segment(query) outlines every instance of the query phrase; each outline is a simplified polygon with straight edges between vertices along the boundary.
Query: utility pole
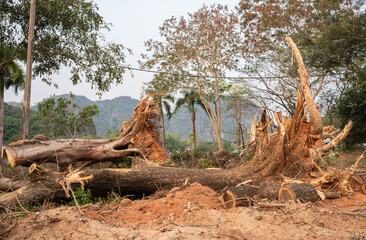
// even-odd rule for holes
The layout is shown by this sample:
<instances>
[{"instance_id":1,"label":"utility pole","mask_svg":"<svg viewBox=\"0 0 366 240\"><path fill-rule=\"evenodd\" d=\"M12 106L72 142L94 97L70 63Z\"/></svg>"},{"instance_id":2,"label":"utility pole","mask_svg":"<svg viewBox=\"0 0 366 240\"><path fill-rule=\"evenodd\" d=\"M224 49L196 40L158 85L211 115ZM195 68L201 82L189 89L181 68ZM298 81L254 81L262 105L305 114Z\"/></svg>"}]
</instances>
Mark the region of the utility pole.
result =
<instances>
[{"instance_id":1,"label":"utility pole","mask_svg":"<svg viewBox=\"0 0 366 240\"><path fill-rule=\"evenodd\" d=\"M27 57L26 74L24 94L23 110L22 127L22 139L27 139L28 137L29 131L30 109L30 103L31 87L32 73L33 51L34 30L35 20L35 10L36 0L30 0L30 12L29 27L28 42Z\"/></svg>"}]
</instances>

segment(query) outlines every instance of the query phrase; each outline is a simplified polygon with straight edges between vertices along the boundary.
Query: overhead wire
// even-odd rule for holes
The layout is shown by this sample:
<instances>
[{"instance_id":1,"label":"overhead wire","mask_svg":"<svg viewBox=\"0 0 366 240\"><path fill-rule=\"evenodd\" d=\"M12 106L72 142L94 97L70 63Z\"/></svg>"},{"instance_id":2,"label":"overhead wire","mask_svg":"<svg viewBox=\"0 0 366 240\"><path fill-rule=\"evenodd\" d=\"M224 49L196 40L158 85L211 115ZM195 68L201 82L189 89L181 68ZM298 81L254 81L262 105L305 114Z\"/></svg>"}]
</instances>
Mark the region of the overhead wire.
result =
<instances>
[{"instance_id":1,"label":"overhead wire","mask_svg":"<svg viewBox=\"0 0 366 240\"><path fill-rule=\"evenodd\" d=\"M165 74L172 75L180 77L190 77L211 78L216 78L212 76L203 75L199 75L187 74L178 73L174 72L162 71L147 69L132 67L127 66L124 68L126 68L132 71L146 72L150 73L159 74ZM244 79L242 80L249 79L271 79L278 78L276 79L288 78L288 76L265 76L261 77L255 76L221 76L218 78L223 79ZM323 77L318 75L315 77Z\"/></svg>"}]
</instances>

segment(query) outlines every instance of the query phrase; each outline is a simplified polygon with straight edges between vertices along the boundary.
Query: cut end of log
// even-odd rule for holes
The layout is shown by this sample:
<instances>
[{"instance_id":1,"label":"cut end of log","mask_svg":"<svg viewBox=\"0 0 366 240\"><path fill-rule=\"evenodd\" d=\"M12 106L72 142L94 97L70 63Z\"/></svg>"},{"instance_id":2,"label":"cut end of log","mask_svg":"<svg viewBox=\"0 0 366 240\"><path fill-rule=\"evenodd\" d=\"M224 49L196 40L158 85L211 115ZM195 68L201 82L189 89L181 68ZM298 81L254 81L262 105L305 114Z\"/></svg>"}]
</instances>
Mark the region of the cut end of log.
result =
<instances>
[{"instance_id":1,"label":"cut end of log","mask_svg":"<svg viewBox=\"0 0 366 240\"><path fill-rule=\"evenodd\" d=\"M249 205L249 201L248 197L256 195L258 191L256 187L247 184L243 184L238 186L228 188L219 198L219 199L222 203L225 209L226 208L233 208L237 206L247 206Z\"/></svg>"},{"instance_id":2,"label":"cut end of log","mask_svg":"<svg viewBox=\"0 0 366 240\"><path fill-rule=\"evenodd\" d=\"M16 156L15 156L10 153L5 149L3 147L1 156L4 160L4 158L7 159L8 159L9 164L13 167L17 166L16 165Z\"/></svg>"},{"instance_id":3,"label":"cut end of log","mask_svg":"<svg viewBox=\"0 0 366 240\"><path fill-rule=\"evenodd\" d=\"M223 207L227 209L234 208L236 207L236 202L234 194L230 191L227 191L219 197L219 199L222 203Z\"/></svg>"},{"instance_id":4,"label":"cut end of log","mask_svg":"<svg viewBox=\"0 0 366 240\"><path fill-rule=\"evenodd\" d=\"M280 187L279 191L278 196L279 201L283 202L287 202L291 200L296 200L296 196L294 192L289 188L285 186L281 186L283 187Z\"/></svg>"}]
</instances>

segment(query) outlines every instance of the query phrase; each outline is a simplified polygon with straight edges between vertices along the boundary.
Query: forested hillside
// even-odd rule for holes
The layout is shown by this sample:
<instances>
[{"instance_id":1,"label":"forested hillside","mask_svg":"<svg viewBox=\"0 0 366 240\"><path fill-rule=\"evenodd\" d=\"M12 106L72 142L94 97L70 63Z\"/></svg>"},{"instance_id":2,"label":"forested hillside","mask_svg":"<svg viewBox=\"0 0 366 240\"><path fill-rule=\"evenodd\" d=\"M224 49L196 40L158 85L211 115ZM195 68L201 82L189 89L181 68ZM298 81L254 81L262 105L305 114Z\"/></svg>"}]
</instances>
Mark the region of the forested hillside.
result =
<instances>
[{"instance_id":1,"label":"forested hillside","mask_svg":"<svg viewBox=\"0 0 366 240\"><path fill-rule=\"evenodd\" d=\"M120 124L130 118L136 105L137 105L139 101L130 97L124 96L119 97L109 100L103 100L93 101L83 96L76 96L76 103L81 107L97 104L101 113L93 117L94 122L96 126L97 135L104 137L106 131L120 130ZM181 108L170 120L166 119L166 124L167 134L179 135L184 139L188 140L189 136L192 131L190 112L185 108ZM15 107L17 104L13 102L5 106L5 133L4 138L6 143L17 140L17 133L19 133L21 124L21 109L19 104ZM203 109L197 107L196 121L196 125L198 136L198 140L203 141L212 141L210 133L211 129L211 125L207 116ZM230 115L230 111L225 109L222 120L223 128L222 135L224 139L231 140L235 140L234 129L234 119ZM245 126L249 128L250 120L253 116L253 110L249 111L243 121ZM32 126L31 134L33 135L37 134L37 126L32 121L31 125ZM38 106L32 106L33 116L37 110ZM53 97L62 97L69 98L68 94Z\"/></svg>"},{"instance_id":2,"label":"forested hillside","mask_svg":"<svg viewBox=\"0 0 366 240\"><path fill-rule=\"evenodd\" d=\"M107 130L120 129L120 123L129 119L131 116L135 107L139 101L130 97L124 96L118 97L111 100L106 100L92 101L83 96L76 96L76 100L79 105L84 107L88 105L95 104L99 106L100 113L93 118L99 136L103 136ZM187 109L181 108L170 120L166 119L166 124L167 134L171 133L182 136L184 138L188 138L192 130L191 121L190 122L191 116ZM198 139L202 141L213 141L209 133L211 130L211 125L207 116L203 109L197 107L197 121ZM229 115L229 111L225 111L222 120L223 128L222 135L224 139L231 140L235 139L234 132L234 119ZM250 119L252 119L253 113L248 112L246 119L244 121L244 126L249 127ZM65 95L60 95L63 97L69 97L66 93Z\"/></svg>"},{"instance_id":3,"label":"forested hillside","mask_svg":"<svg viewBox=\"0 0 366 240\"><path fill-rule=\"evenodd\" d=\"M16 141L20 139L20 134L22 119L22 115L20 103L17 104L13 102L9 104L5 103L4 106L4 143L7 144ZM36 117L36 112L33 110L31 110L30 129L30 136L32 137L37 134L39 133L39 128L37 124L35 123Z\"/></svg>"}]
</instances>

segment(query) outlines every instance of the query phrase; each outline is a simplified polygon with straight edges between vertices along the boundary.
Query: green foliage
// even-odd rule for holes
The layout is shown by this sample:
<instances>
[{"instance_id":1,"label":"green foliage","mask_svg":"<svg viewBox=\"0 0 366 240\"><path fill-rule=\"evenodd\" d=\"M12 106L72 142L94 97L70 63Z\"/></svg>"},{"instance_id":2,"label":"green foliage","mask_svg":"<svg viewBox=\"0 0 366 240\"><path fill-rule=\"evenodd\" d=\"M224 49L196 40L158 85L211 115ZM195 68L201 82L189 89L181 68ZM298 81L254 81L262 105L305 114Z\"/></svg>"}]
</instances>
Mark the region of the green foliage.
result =
<instances>
[{"instance_id":1,"label":"green foliage","mask_svg":"<svg viewBox=\"0 0 366 240\"><path fill-rule=\"evenodd\" d=\"M253 153L254 152L252 152L248 153L245 157L246 160L248 161L252 160L253 156L254 156Z\"/></svg>"},{"instance_id":2,"label":"green foliage","mask_svg":"<svg viewBox=\"0 0 366 240\"><path fill-rule=\"evenodd\" d=\"M183 152L185 149L186 145L187 145L185 141L181 140L182 139L178 136L170 134L169 133L166 137L166 143L165 141L166 150L169 152L174 153L179 152Z\"/></svg>"},{"instance_id":3,"label":"green foliage","mask_svg":"<svg viewBox=\"0 0 366 240\"><path fill-rule=\"evenodd\" d=\"M22 118L22 114L21 107L19 106L15 107L10 105L4 102L4 144L9 144L10 142L14 142L19 140L20 138L20 134ZM29 133L30 137L32 137L40 133L40 127L38 123L36 121L37 112L32 110L31 111L30 128Z\"/></svg>"},{"instance_id":4,"label":"green foliage","mask_svg":"<svg viewBox=\"0 0 366 240\"><path fill-rule=\"evenodd\" d=\"M16 49L13 45L9 45L6 41L6 43L0 40L0 90L2 95L4 91L4 89L8 89L13 86L15 91L17 94L18 90L18 89L22 89L24 86L24 82L25 78L24 73L20 65L16 62L16 58L10 60L8 59ZM20 59L24 60L24 58Z\"/></svg>"},{"instance_id":5,"label":"green foliage","mask_svg":"<svg viewBox=\"0 0 366 240\"><path fill-rule=\"evenodd\" d=\"M112 132L119 131L114 129L120 129L120 123L124 122L129 120L132 114L135 107L139 101L130 97L126 96L122 96L112 99L92 101L84 96L75 95L75 103L82 108L88 106L95 104L99 107L100 114L94 115L93 118L96 128L97 135L104 136L105 132L109 130ZM55 98L60 97L69 98L69 94L65 94L57 96L52 96Z\"/></svg>"},{"instance_id":6,"label":"green foliage","mask_svg":"<svg viewBox=\"0 0 366 240\"><path fill-rule=\"evenodd\" d=\"M39 209L41 206L38 200L34 201L34 202L30 204L26 204L22 205L22 207L20 207L20 206L15 208L15 212L23 212L24 210L24 209L28 211L33 212Z\"/></svg>"},{"instance_id":7,"label":"green foliage","mask_svg":"<svg viewBox=\"0 0 366 240\"><path fill-rule=\"evenodd\" d=\"M104 134L104 137L110 139L110 141L114 140L119 136L120 132L118 129L114 128L112 130L108 129L107 128Z\"/></svg>"},{"instance_id":8,"label":"green foliage","mask_svg":"<svg viewBox=\"0 0 366 240\"><path fill-rule=\"evenodd\" d=\"M215 151L214 144L213 142L199 142L197 150L202 152Z\"/></svg>"},{"instance_id":9,"label":"green foliage","mask_svg":"<svg viewBox=\"0 0 366 240\"><path fill-rule=\"evenodd\" d=\"M18 140L20 136L21 120L21 118L17 118L10 116L5 116L4 121L4 143L6 144L12 142L14 142Z\"/></svg>"},{"instance_id":10,"label":"green foliage","mask_svg":"<svg viewBox=\"0 0 366 240\"><path fill-rule=\"evenodd\" d=\"M337 164L338 156L336 154L332 154L334 155L327 156L326 155L323 159L326 166Z\"/></svg>"},{"instance_id":11,"label":"green foliage","mask_svg":"<svg viewBox=\"0 0 366 240\"><path fill-rule=\"evenodd\" d=\"M132 158L125 156L126 157L122 157L118 164L119 167L122 168L131 168L132 162L133 162L133 158Z\"/></svg>"},{"instance_id":12,"label":"green foliage","mask_svg":"<svg viewBox=\"0 0 366 240\"><path fill-rule=\"evenodd\" d=\"M107 43L101 31L109 31L109 26L98 12L98 8L94 2L85 0L71 1L55 0L57 1L41 0L37 0L36 9L34 40L34 57L33 74L39 76L48 83L51 83L51 75L60 70L62 66L67 66L71 72L71 79L74 84L80 83L83 77L95 88L102 92L109 90L113 83L121 83L123 79L123 74L125 71L125 67L121 65L125 61L124 46L112 43ZM0 62L0 65L6 64L10 61L26 56L28 28L30 2L26 0L9 1L7 0L0 0L0 43L6 43L10 46L17 46L11 55L7 55L6 59Z\"/></svg>"},{"instance_id":13,"label":"green foliage","mask_svg":"<svg viewBox=\"0 0 366 240\"><path fill-rule=\"evenodd\" d=\"M212 168L212 164L210 160L202 158L200 159L199 160L199 161L201 165L202 168L204 169L208 168Z\"/></svg>"},{"instance_id":14,"label":"green foliage","mask_svg":"<svg viewBox=\"0 0 366 240\"><path fill-rule=\"evenodd\" d=\"M243 51L254 59L248 62L244 72L257 76L290 76L284 78L267 80L263 78L249 85L258 92L255 96L271 104L275 103L292 115L296 100L296 91L299 78L296 64L292 64L292 55L286 43L283 42L284 37L291 37L300 50L308 71L312 76L309 80L309 84L314 92L328 84L336 95L330 94L321 100L327 102L324 111L331 122L333 115L336 98L344 92L343 88L347 88L350 80L349 76L359 74L365 76L365 72L361 69L365 66L366 44L366 38L364 26L366 26L365 1L331 0L320 1L316 0L305 1L301 0L274 0L252 1L241 0L239 4L239 12L241 16L243 30L246 36L245 42L247 46ZM340 87L334 85L345 85Z\"/></svg>"},{"instance_id":15,"label":"green foliage","mask_svg":"<svg viewBox=\"0 0 366 240\"><path fill-rule=\"evenodd\" d=\"M353 126L347 138L347 140L353 143L362 143L366 141L366 78L364 78L362 83L355 85L347 91L345 93L341 98L339 102L338 108L338 112L339 116L343 119L344 124L351 120L353 121Z\"/></svg>"},{"instance_id":16,"label":"green foliage","mask_svg":"<svg viewBox=\"0 0 366 240\"><path fill-rule=\"evenodd\" d=\"M119 194L114 191L112 191L108 193L104 201L105 204L111 204L111 203L116 201L116 200L121 198L121 197ZM122 197L122 198L126 198L124 197Z\"/></svg>"},{"instance_id":17,"label":"green foliage","mask_svg":"<svg viewBox=\"0 0 366 240\"><path fill-rule=\"evenodd\" d=\"M42 126L41 129L42 133L49 135L56 138L60 136L65 136L67 133L70 137L75 138L77 133L81 133L81 131L85 131L88 126L88 128L92 127L94 135L95 133L95 126L92 119L93 116L99 113L98 106L94 104L90 106L87 106L81 109L74 101L76 97L72 94L70 94L70 99L60 97L56 99L54 98L49 98L42 102L39 106L39 113L37 117L38 123Z\"/></svg>"},{"instance_id":18,"label":"green foliage","mask_svg":"<svg viewBox=\"0 0 366 240\"><path fill-rule=\"evenodd\" d=\"M80 188L79 188L74 191L74 192L76 200L77 201L79 205L83 205L87 204L92 203L95 201L94 197L93 197L91 192L90 189L87 189L86 191ZM68 203L70 204L68 205L72 206L76 206L74 199Z\"/></svg>"},{"instance_id":19,"label":"green foliage","mask_svg":"<svg viewBox=\"0 0 366 240\"><path fill-rule=\"evenodd\" d=\"M106 196L102 197L94 197L91 192L90 189L84 190L80 189L82 188L78 188L74 191L75 197L79 205L84 205L92 203L102 202L105 204L109 204L117 200L118 199L124 199L119 194L114 191L108 192ZM68 202L67 204L70 206L76 206L75 201L76 200L71 197Z\"/></svg>"}]
</instances>

